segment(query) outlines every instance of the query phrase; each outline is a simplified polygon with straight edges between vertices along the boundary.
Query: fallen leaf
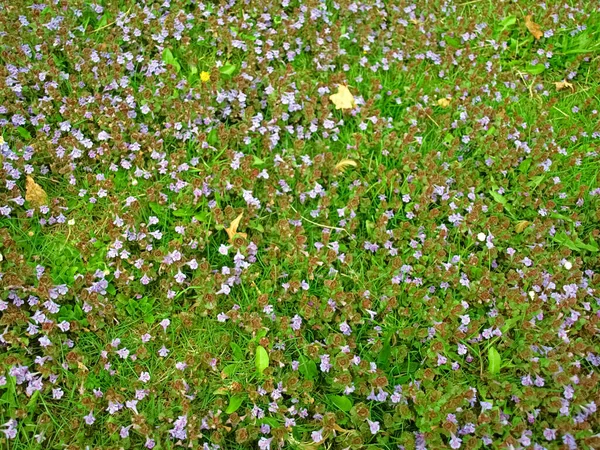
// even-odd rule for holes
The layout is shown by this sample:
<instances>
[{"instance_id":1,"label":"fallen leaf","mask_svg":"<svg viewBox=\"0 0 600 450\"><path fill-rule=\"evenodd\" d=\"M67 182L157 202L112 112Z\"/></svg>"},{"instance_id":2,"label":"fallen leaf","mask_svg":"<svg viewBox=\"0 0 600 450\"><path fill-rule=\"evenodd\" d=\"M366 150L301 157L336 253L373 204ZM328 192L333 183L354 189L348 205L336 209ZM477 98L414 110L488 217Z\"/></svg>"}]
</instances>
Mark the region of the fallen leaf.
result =
<instances>
[{"instance_id":1,"label":"fallen leaf","mask_svg":"<svg viewBox=\"0 0 600 450\"><path fill-rule=\"evenodd\" d=\"M515 227L515 231L518 233L522 233L530 224L530 222L526 220L522 220L517 223Z\"/></svg>"},{"instance_id":2,"label":"fallen leaf","mask_svg":"<svg viewBox=\"0 0 600 450\"><path fill-rule=\"evenodd\" d=\"M574 87L573 84L565 80L562 81L554 83L557 91L561 91L562 89L569 88L573 91L574 91Z\"/></svg>"},{"instance_id":3,"label":"fallen leaf","mask_svg":"<svg viewBox=\"0 0 600 450\"><path fill-rule=\"evenodd\" d=\"M538 24L532 21L532 16L528 14L525 18L525 24L530 33L533 35L536 40L539 40L543 35L544 34Z\"/></svg>"},{"instance_id":4,"label":"fallen leaf","mask_svg":"<svg viewBox=\"0 0 600 450\"><path fill-rule=\"evenodd\" d=\"M343 159L335 165L334 170L338 172L343 172L348 166L357 167L357 163L354 160L350 159Z\"/></svg>"},{"instance_id":5,"label":"fallen leaf","mask_svg":"<svg viewBox=\"0 0 600 450\"><path fill-rule=\"evenodd\" d=\"M445 108L449 106L451 102L451 98L440 98L439 100L438 98L437 104L442 107Z\"/></svg>"},{"instance_id":6,"label":"fallen leaf","mask_svg":"<svg viewBox=\"0 0 600 450\"><path fill-rule=\"evenodd\" d=\"M227 233L229 238L229 241L231 244L236 234L238 234L242 237L247 238L247 234L245 233L237 233L237 229L243 216L243 212L241 212L238 217L232 221L229 227L224 229Z\"/></svg>"},{"instance_id":7,"label":"fallen leaf","mask_svg":"<svg viewBox=\"0 0 600 450\"><path fill-rule=\"evenodd\" d=\"M338 92L329 96L330 100L333 102L337 109L351 109L357 106L353 96L346 85L338 85Z\"/></svg>"},{"instance_id":8,"label":"fallen leaf","mask_svg":"<svg viewBox=\"0 0 600 450\"><path fill-rule=\"evenodd\" d=\"M46 193L39 184L37 184L31 176L26 176L26 192L25 199L29 202L35 207L43 206L48 204L48 197Z\"/></svg>"}]
</instances>

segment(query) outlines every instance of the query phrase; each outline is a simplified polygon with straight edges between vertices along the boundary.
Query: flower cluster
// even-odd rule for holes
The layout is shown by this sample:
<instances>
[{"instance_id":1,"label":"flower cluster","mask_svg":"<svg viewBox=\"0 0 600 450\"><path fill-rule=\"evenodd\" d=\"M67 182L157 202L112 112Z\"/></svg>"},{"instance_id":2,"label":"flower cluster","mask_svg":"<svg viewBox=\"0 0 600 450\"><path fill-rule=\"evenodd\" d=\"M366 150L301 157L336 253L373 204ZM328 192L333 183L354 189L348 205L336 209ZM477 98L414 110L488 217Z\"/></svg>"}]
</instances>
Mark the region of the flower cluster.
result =
<instances>
[{"instance_id":1,"label":"flower cluster","mask_svg":"<svg viewBox=\"0 0 600 450\"><path fill-rule=\"evenodd\" d=\"M0 447L15 448L315 448L321 445L342 448L599 448L600 286L600 166L596 40L600 18L591 2L417 2L372 0L216 2L182 0L101 2L51 0L0 5L0 416ZM347 108L336 108L330 97L343 85L352 97Z\"/></svg>"}]
</instances>

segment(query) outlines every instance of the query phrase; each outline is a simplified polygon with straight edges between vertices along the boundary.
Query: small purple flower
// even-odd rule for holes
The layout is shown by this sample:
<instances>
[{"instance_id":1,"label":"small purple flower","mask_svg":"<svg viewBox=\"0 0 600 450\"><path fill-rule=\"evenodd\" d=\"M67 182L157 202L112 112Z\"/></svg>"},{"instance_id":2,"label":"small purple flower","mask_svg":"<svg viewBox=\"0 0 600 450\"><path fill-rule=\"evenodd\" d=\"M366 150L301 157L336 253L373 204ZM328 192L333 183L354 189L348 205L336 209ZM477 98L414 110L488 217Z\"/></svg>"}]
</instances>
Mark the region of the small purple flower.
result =
<instances>
[{"instance_id":1,"label":"small purple flower","mask_svg":"<svg viewBox=\"0 0 600 450\"><path fill-rule=\"evenodd\" d=\"M367 422L368 422L371 434L376 434L380 429L380 425L378 421L372 421L368 419L367 418Z\"/></svg>"},{"instance_id":2,"label":"small purple flower","mask_svg":"<svg viewBox=\"0 0 600 450\"><path fill-rule=\"evenodd\" d=\"M322 372L329 372L332 366L330 363L330 356L328 355L324 355L320 356L320 358L321 362L320 363L320 368Z\"/></svg>"},{"instance_id":3,"label":"small purple flower","mask_svg":"<svg viewBox=\"0 0 600 450\"><path fill-rule=\"evenodd\" d=\"M90 413L88 415L84 416L84 420L87 425L93 425L96 419L95 418L93 414L93 411L90 411Z\"/></svg>"},{"instance_id":4,"label":"small purple flower","mask_svg":"<svg viewBox=\"0 0 600 450\"><path fill-rule=\"evenodd\" d=\"M543 432L544 438L549 441L555 440L556 438L556 430L554 429L546 428Z\"/></svg>"},{"instance_id":5,"label":"small purple flower","mask_svg":"<svg viewBox=\"0 0 600 450\"><path fill-rule=\"evenodd\" d=\"M259 441L258 442L258 447L262 450L270 450L270 445L273 438L271 438L261 437Z\"/></svg>"},{"instance_id":6,"label":"small purple flower","mask_svg":"<svg viewBox=\"0 0 600 450\"><path fill-rule=\"evenodd\" d=\"M316 431L315 431L311 433L311 437L314 443L321 443L319 442L323 441L323 429L320 430Z\"/></svg>"},{"instance_id":7,"label":"small purple flower","mask_svg":"<svg viewBox=\"0 0 600 450\"><path fill-rule=\"evenodd\" d=\"M453 449L457 449L461 447L462 441L462 440L453 434L451 434L450 447Z\"/></svg>"},{"instance_id":8,"label":"small purple flower","mask_svg":"<svg viewBox=\"0 0 600 450\"><path fill-rule=\"evenodd\" d=\"M348 336L350 335L352 331L351 328L345 320L344 322L340 324L340 330L344 335Z\"/></svg>"}]
</instances>

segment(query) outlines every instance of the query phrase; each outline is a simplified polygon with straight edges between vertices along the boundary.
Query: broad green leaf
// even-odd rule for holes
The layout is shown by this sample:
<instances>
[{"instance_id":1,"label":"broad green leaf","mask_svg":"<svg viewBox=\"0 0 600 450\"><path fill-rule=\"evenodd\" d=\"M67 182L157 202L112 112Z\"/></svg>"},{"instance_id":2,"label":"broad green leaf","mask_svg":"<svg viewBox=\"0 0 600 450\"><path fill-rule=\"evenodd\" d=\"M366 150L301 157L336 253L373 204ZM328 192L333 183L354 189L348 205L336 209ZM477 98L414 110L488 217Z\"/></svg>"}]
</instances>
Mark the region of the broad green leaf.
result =
<instances>
[{"instance_id":1,"label":"broad green leaf","mask_svg":"<svg viewBox=\"0 0 600 450\"><path fill-rule=\"evenodd\" d=\"M589 244L584 243L581 239L577 238L574 244L578 246L580 250L582 249L587 250L593 252L598 252L599 249L597 243L592 239L591 238L591 243Z\"/></svg>"},{"instance_id":2,"label":"broad green leaf","mask_svg":"<svg viewBox=\"0 0 600 450\"><path fill-rule=\"evenodd\" d=\"M231 414L235 412L239 409L242 404L244 400L244 397L240 395L237 395L230 398L229 404L226 410L225 411L226 414Z\"/></svg>"},{"instance_id":3,"label":"broad green leaf","mask_svg":"<svg viewBox=\"0 0 600 450\"><path fill-rule=\"evenodd\" d=\"M532 159L531 158L527 158L522 161L518 168L521 173L527 173L527 170L528 172L530 165L531 167Z\"/></svg>"},{"instance_id":4,"label":"broad green leaf","mask_svg":"<svg viewBox=\"0 0 600 450\"><path fill-rule=\"evenodd\" d=\"M517 20L516 16L509 16L505 18L499 23L500 28L498 33L500 33L513 26L516 24Z\"/></svg>"},{"instance_id":5,"label":"broad green leaf","mask_svg":"<svg viewBox=\"0 0 600 450\"><path fill-rule=\"evenodd\" d=\"M234 64L226 64L219 69L219 70L221 74L229 76L233 75L233 74L236 70L237 66Z\"/></svg>"},{"instance_id":6,"label":"broad green leaf","mask_svg":"<svg viewBox=\"0 0 600 450\"><path fill-rule=\"evenodd\" d=\"M181 67L180 65L169 48L165 48L163 51L162 56L163 61L167 64L173 66L175 70L177 73L180 71Z\"/></svg>"},{"instance_id":7,"label":"broad green leaf","mask_svg":"<svg viewBox=\"0 0 600 450\"><path fill-rule=\"evenodd\" d=\"M318 370L315 362L311 360L307 357L303 355L300 358L299 372L305 377L309 380L312 380L318 376Z\"/></svg>"},{"instance_id":8,"label":"broad green leaf","mask_svg":"<svg viewBox=\"0 0 600 450\"><path fill-rule=\"evenodd\" d=\"M580 247L570 238L567 236L565 232L560 232L555 235L553 239L556 242L574 251L580 251Z\"/></svg>"},{"instance_id":9,"label":"broad green leaf","mask_svg":"<svg viewBox=\"0 0 600 450\"><path fill-rule=\"evenodd\" d=\"M500 372L501 366L501 357L495 347L490 346L488 350L488 370L490 374L494 375Z\"/></svg>"},{"instance_id":10,"label":"broad green leaf","mask_svg":"<svg viewBox=\"0 0 600 450\"><path fill-rule=\"evenodd\" d=\"M537 75L543 73L546 69L545 65L543 64L538 64L533 66L529 66L525 68L525 71L533 75Z\"/></svg>"},{"instance_id":11,"label":"broad green leaf","mask_svg":"<svg viewBox=\"0 0 600 450\"><path fill-rule=\"evenodd\" d=\"M17 128L18 133L20 134L23 139L30 140L32 139L32 137L28 130L25 128L21 126Z\"/></svg>"},{"instance_id":12,"label":"broad green leaf","mask_svg":"<svg viewBox=\"0 0 600 450\"><path fill-rule=\"evenodd\" d=\"M230 377L234 375L238 370L238 365L236 364L230 364L223 369L223 373Z\"/></svg>"},{"instance_id":13,"label":"broad green leaf","mask_svg":"<svg viewBox=\"0 0 600 450\"><path fill-rule=\"evenodd\" d=\"M236 343L231 341L230 345L234 359L238 360L239 361L244 360L244 352L240 346Z\"/></svg>"},{"instance_id":14,"label":"broad green leaf","mask_svg":"<svg viewBox=\"0 0 600 450\"><path fill-rule=\"evenodd\" d=\"M509 207L507 199L502 195L498 193L495 189L491 189L489 192L495 201L501 204L506 208L509 209Z\"/></svg>"},{"instance_id":15,"label":"broad green leaf","mask_svg":"<svg viewBox=\"0 0 600 450\"><path fill-rule=\"evenodd\" d=\"M379 352L378 359L378 366L385 367L389 367L389 361L391 353L392 348L388 341L383 346L382 350Z\"/></svg>"},{"instance_id":16,"label":"broad green leaf","mask_svg":"<svg viewBox=\"0 0 600 450\"><path fill-rule=\"evenodd\" d=\"M331 402L341 410L345 412L349 412L353 406L353 404L351 400L346 396L334 395L329 395L328 398Z\"/></svg>"},{"instance_id":17,"label":"broad green leaf","mask_svg":"<svg viewBox=\"0 0 600 450\"><path fill-rule=\"evenodd\" d=\"M259 345L256 350L255 357L255 365L257 370L261 375L265 370L269 365L269 357L267 352L265 348Z\"/></svg>"}]
</instances>

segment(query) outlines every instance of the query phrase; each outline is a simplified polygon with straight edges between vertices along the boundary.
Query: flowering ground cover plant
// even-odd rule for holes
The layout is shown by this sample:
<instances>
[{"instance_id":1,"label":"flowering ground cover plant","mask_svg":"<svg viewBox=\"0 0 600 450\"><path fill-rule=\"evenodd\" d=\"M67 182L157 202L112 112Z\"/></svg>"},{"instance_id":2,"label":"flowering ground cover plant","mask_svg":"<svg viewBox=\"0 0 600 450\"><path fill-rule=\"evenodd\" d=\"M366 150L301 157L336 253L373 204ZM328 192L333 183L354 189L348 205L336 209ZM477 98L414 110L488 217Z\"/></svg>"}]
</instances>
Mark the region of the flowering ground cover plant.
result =
<instances>
[{"instance_id":1,"label":"flowering ground cover plant","mask_svg":"<svg viewBox=\"0 0 600 450\"><path fill-rule=\"evenodd\" d=\"M0 7L0 449L277 449L600 448L598 401L600 358L600 125L600 9L590 1L386 1L380 0L140 1L21 0Z\"/></svg>"}]
</instances>

